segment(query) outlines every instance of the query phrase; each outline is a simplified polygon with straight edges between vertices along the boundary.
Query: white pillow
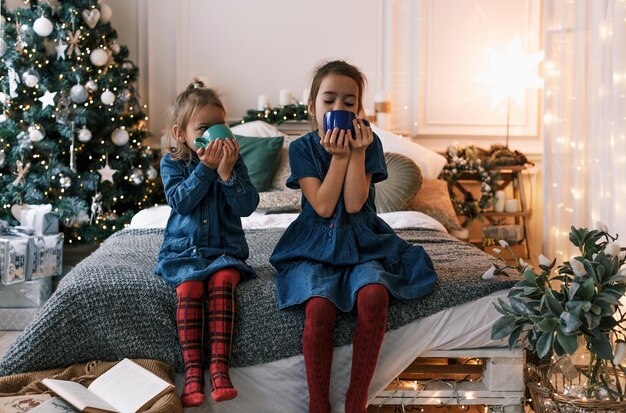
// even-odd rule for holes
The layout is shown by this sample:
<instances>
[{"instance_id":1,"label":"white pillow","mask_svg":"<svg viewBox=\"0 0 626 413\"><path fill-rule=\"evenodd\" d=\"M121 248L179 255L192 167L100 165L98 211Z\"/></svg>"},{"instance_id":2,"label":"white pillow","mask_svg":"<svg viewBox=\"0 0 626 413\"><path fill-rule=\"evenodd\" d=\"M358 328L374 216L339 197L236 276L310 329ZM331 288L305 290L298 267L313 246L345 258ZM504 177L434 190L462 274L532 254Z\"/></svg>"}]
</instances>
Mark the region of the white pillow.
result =
<instances>
[{"instance_id":1,"label":"white pillow","mask_svg":"<svg viewBox=\"0 0 626 413\"><path fill-rule=\"evenodd\" d=\"M412 159L420 168L424 178L436 179L443 169L447 162L446 158L438 153L412 141L410 138L403 138L393 133L380 128L372 124L371 126L373 131L381 140L384 152L389 152L398 153Z\"/></svg>"},{"instance_id":2,"label":"white pillow","mask_svg":"<svg viewBox=\"0 0 626 413\"><path fill-rule=\"evenodd\" d=\"M235 134L250 137L276 137L285 135L279 129L274 126L262 121L251 121L253 122L248 122L231 127L232 132Z\"/></svg>"}]
</instances>

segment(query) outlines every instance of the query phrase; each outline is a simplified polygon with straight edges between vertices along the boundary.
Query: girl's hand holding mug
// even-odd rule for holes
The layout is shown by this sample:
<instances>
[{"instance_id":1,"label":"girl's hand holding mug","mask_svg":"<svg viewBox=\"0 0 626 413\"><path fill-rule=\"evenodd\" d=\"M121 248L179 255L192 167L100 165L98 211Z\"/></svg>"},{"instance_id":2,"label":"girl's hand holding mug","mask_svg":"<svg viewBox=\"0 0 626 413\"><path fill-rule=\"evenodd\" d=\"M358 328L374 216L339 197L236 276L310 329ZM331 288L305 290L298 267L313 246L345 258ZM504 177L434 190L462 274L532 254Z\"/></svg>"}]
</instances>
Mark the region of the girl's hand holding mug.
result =
<instances>
[{"instance_id":1,"label":"girl's hand holding mug","mask_svg":"<svg viewBox=\"0 0 626 413\"><path fill-rule=\"evenodd\" d=\"M357 119L352 120L355 132L355 136L350 138L350 146L351 150L358 151L364 151L367 147L367 146L373 142L373 132L370 126L361 119L357 117Z\"/></svg>"},{"instance_id":2,"label":"girl's hand holding mug","mask_svg":"<svg viewBox=\"0 0 626 413\"><path fill-rule=\"evenodd\" d=\"M204 165L213 170L217 169L221 162L224 154L223 145L224 147L223 141L218 139L209 143L205 148L201 147L197 150L197 154L200 160Z\"/></svg>"},{"instance_id":3,"label":"girl's hand holding mug","mask_svg":"<svg viewBox=\"0 0 626 413\"><path fill-rule=\"evenodd\" d=\"M350 154L350 137L351 132L346 133L346 130L335 128L327 130L320 143L325 149L328 152L334 157L340 159L347 158Z\"/></svg>"},{"instance_id":4,"label":"girl's hand holding mug","mask_svg":"<svg viewBox=\"0 0 626 413\"><path fill-rule=\"evenodd\" d=\"M235 138L224 138L223 141L223 155L217 167L217 171L223 181L227 181L232 175L232 171L235 164L238 158L240 150L239 144ZM221 142L223 140L218 140Z\"/></svg>"}]
</instances>

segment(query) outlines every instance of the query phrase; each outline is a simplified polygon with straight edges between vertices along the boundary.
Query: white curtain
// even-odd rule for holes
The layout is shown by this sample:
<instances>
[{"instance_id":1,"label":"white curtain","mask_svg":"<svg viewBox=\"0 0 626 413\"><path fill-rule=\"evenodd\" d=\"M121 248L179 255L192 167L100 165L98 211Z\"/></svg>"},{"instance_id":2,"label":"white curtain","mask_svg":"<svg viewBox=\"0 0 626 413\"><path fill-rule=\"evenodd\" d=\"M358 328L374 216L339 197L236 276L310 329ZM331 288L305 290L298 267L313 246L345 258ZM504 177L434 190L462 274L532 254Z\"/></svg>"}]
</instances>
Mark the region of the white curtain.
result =
<instances>
[{"instance_id":1,"label":"white curtain","mask_svg":"<svg viewBox=\"0 0 626 413\"><path fill-rule=\"evenodd\" d=\"M546 50L544 104L544 167L543 188L544 210L543 251L550 258L557 257L559 262L570 258L577 251L568 240L570 226L594 228L597 221L604 222L612 233L620 233L621 246L626 246L626 107L626 0L545 0L545 46Z\"/></svg>"}]
</instances>

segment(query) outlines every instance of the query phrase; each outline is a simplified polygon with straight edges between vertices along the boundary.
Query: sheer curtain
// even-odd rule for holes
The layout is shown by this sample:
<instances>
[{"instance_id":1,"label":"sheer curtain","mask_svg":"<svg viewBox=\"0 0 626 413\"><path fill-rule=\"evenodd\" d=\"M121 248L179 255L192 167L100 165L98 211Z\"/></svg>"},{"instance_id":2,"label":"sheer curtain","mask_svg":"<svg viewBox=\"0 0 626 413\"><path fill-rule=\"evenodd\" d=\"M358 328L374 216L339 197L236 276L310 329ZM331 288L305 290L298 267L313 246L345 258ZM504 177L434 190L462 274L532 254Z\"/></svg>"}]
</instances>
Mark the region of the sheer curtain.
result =
<instances>
[{"instance_id":1,"label":"sheer curtain","mask_svg":"<svg viewBox=\"0 0 626 413\"><path fill-rule=\"evenodd\" d=\"M612 233L619 233L622 247L626 245L626 181L626 0L545 0L545 46L546 50L544 113L543 242L543 253L550 258L557 256L557 262L569 259L576 251L567 238L571 225L594 228L597 221L605 223Z\"/></svg>"}]
</instances>

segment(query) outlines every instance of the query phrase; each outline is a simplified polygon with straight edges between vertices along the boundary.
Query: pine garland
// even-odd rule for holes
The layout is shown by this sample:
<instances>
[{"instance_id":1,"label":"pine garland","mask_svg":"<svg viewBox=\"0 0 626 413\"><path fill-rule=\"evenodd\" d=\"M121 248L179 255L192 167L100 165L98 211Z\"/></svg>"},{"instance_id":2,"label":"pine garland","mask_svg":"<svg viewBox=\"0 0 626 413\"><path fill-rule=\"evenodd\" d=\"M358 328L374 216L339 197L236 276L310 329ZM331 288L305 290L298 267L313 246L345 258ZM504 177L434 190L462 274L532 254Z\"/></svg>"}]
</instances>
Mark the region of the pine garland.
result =
<instances>
[{"instance_id":1,"label":"pine garland","mask_svg":"<svg viewBox=\"0 0 626 413\"><path fill-rule=\"evenodd\" d=\"M308 109L306 104L291 104L274 108L267 108L261 111L252 109L248 110L240 123L243 123L260 120L270 124L280 125L284 122L292 120L300 121L304 121L308 120Z\"/></svg>"}]
</instances>

